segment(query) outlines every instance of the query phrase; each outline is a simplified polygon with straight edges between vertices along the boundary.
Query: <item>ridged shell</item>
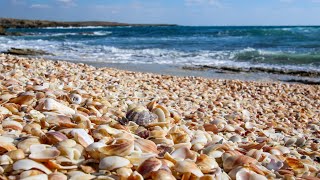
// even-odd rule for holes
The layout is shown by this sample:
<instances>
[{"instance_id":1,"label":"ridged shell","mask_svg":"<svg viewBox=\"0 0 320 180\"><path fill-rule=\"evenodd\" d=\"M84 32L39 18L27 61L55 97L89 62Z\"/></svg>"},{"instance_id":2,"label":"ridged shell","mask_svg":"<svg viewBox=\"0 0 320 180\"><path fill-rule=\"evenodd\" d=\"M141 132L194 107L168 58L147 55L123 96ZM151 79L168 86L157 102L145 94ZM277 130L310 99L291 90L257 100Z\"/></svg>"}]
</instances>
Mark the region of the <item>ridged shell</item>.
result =
<instances>
[{"instance_id":1,"label":"ridged shell","mask_svg":"<svg viewBox=\"0 0 320 180\"><path fill-rule=\"evenodd\" d=\"M141 106L137 106L127 112L126 117L129 121L132 121L139 125L144 126L146 126L152 123L158 122L157 121L157 116L149 111L149 110Z\"/></svg>"}]
</instances>

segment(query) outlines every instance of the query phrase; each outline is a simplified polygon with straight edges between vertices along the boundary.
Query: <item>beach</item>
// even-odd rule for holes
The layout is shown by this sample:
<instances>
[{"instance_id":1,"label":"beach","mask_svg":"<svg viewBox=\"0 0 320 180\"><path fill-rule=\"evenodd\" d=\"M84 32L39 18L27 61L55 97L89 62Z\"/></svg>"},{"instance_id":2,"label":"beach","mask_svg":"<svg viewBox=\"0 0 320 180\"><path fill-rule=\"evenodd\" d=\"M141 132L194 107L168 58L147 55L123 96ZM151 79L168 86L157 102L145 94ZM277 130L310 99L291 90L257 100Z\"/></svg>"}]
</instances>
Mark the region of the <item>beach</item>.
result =
<instances>
[{"instance_id":1,"label":"beach","mask_svg":"<svg viewBox=\"0 0 320 180\"><path fill-rule=\"evenodd\" d=\"M185 179L320 179L320 155L319 151L320 125L320 86L278 82L266 80L256 81L227 80L190 76L174 76L124 70L106 67L96 67L86 64L0 54L0 103L0 179L24 179L30 176L41 179Z\"/></svg>"}]
</instances>

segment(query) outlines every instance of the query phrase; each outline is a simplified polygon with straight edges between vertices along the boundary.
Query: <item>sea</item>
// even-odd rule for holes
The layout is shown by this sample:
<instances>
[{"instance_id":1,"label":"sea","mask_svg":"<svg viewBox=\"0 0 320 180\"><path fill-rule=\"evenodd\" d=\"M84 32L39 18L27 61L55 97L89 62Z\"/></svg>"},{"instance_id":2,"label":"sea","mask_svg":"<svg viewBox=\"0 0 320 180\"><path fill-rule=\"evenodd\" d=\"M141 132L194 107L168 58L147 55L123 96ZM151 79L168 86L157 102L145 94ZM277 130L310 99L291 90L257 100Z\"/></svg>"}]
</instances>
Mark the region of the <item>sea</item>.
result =
<instances>
[{"instance_id":1,"label":"sea","mask_svg":"<svg viewBox=\"0 0 320 180\"><path fill-rule=\"evenodd\" d=\"M46 58L88 63L109 64L114 64L128 66L159 65L159 67L164 67L173 66L182 68L195 70L212 69L219 71L236 73L241 72L269 73L304 76L320 77L320 26L121 26L117 27L65 27L22 29L8 29L12 32L22 32L23 36L4 36L0 37L0 51L5 51L11 47L41 49L53 54L45 56Z\"/></svg>"}]
</instances>

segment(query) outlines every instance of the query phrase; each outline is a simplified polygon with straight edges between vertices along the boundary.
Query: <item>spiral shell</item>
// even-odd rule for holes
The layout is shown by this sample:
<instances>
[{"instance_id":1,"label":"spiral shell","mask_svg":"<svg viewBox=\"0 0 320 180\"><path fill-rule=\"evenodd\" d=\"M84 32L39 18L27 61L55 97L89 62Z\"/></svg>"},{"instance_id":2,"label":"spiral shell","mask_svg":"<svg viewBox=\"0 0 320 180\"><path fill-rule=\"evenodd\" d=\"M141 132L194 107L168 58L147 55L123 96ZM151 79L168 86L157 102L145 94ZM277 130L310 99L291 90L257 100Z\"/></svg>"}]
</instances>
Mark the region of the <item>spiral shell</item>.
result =
<instances>
[{"instance_id":1,"label":"spiral shell","mask_svg":"<svg viewBox=\"0 0 320 180\"><path fill-rule=\"evenodd\" d=\"M136 106L127 112L126 117L129 121L132 121L139 125L144 126L146 126L152 123L157 122L157 115L156 115L152 113L147 109L142 106Z\"/></svg>"}]
</instances>

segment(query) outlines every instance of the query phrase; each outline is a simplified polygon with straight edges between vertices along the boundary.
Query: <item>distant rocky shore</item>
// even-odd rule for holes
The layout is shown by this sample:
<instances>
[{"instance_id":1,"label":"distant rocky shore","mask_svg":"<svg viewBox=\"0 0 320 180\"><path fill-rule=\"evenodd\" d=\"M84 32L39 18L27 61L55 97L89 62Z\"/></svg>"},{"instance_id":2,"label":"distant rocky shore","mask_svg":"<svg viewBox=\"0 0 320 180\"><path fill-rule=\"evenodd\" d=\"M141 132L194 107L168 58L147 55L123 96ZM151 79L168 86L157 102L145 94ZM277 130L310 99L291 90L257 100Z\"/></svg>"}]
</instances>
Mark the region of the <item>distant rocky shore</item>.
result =
<instances>
[{"instance_id":1,"label":"distant rocky shore","mask_svg":"<svg viewBox=\"0 0 320 180\"><path fill-rule=\"evenodd\" d=\"M0 18L0 27L6 28L29 28L50 27L72 27L93 26L176 26L173 24L138 24L120 23L116 22L96 21L91 21L71 22L61 22L57 21L37 20L30 20L20 19L4 18ZM1 28L0 29L0 34L1 32Z\"/></svg>"}]
</instances>

